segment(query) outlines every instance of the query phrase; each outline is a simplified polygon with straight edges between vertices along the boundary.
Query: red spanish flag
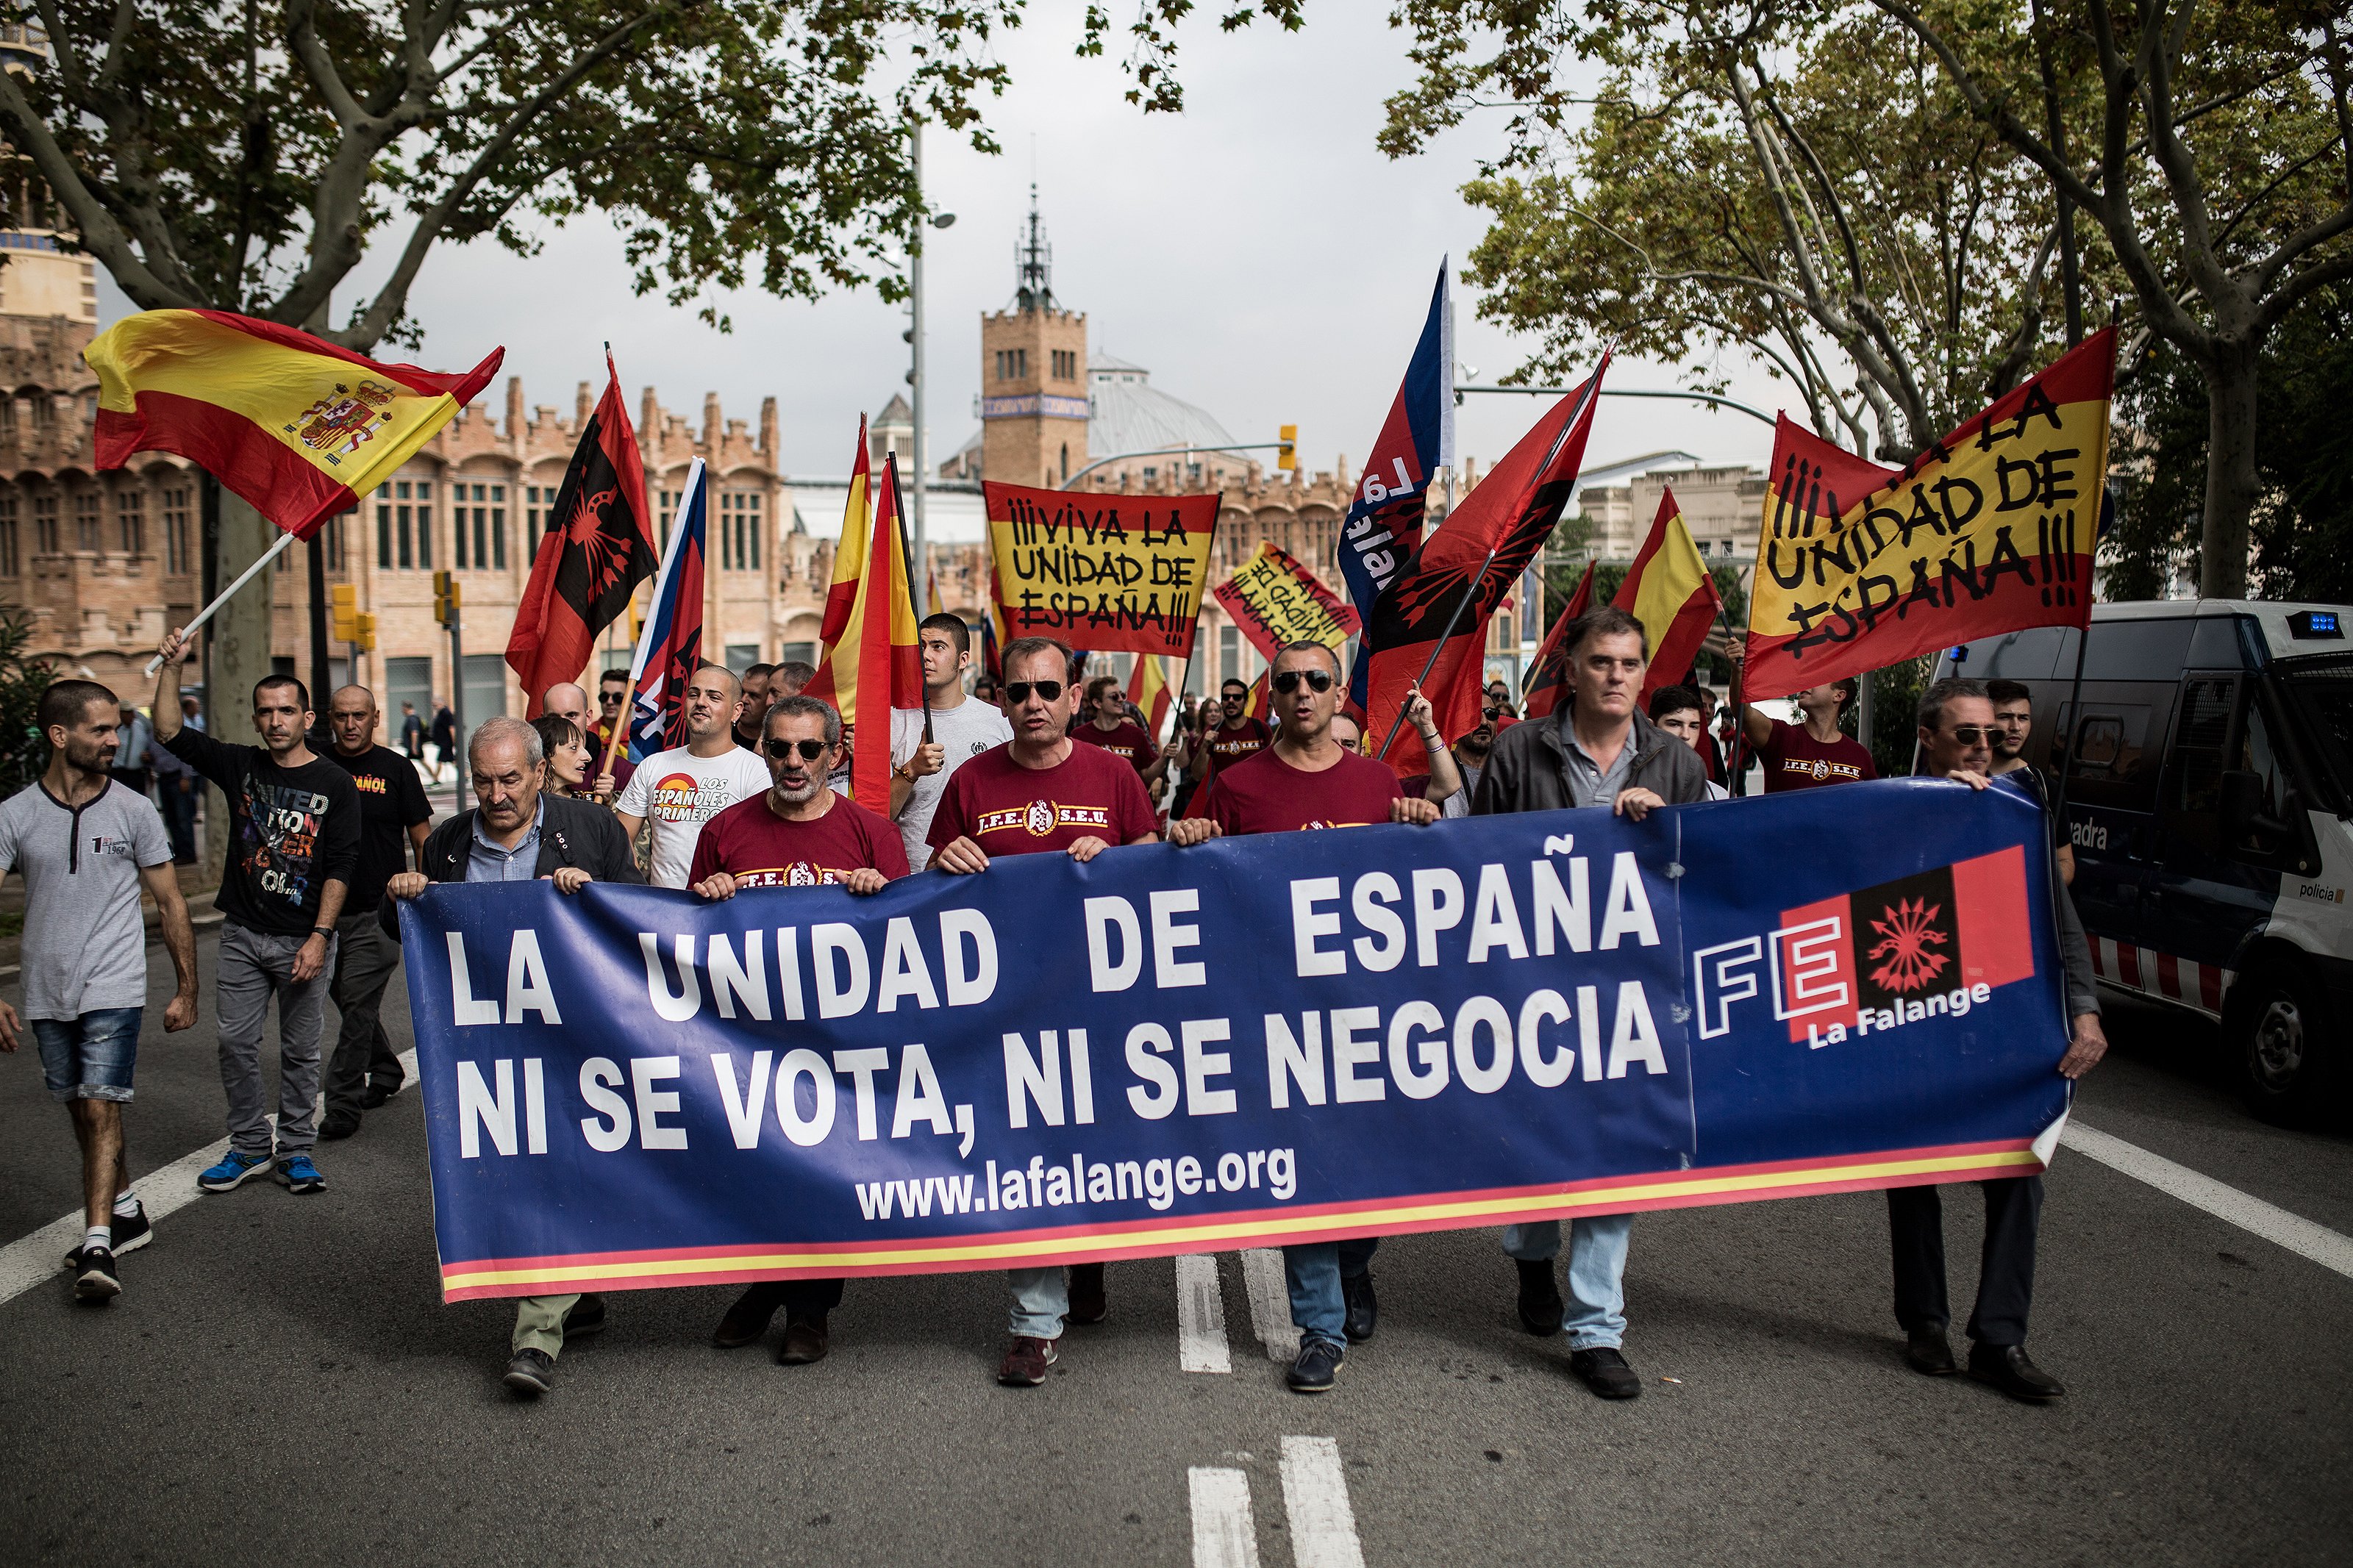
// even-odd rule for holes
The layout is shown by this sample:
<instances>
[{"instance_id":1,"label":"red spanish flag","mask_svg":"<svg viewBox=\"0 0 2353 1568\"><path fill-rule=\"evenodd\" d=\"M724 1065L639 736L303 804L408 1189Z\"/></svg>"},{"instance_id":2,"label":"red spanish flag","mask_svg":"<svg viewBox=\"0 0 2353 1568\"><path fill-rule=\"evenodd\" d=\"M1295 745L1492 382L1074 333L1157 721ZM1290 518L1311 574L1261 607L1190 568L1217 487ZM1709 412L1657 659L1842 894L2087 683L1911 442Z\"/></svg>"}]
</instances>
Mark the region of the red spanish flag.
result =
<instances>
[{"instance_id":1,"label":"red spanish flag","mask_svg":"<svg viewBox=\"0 0 2353 1568\"><path fill-rule=\"evenodd\" d=\"M2107 461L2116 353L2115 329L2103 330L1955 430L1901 471L1874 465L1780 419L1763 511L1743 683L1746 700L1782 696L1956 644L2028 626L2089 624L2094 552Z\"/></svg>"},{"instance_id":2,"label":"red spanish flag","mask_svg":"<svg viewBox=\"0 0 2353 1568\"><path fill-rule=\"evenodd\" d=\"M83 353L100 382L94 436L97 468L120 468L138 451L169 451L195 462L286 532L307 540L331 516L349 509L398 468L490 382L503 359L501 348L463 376L380 363L298 330L216 310L164 310L132 314L100 334Z\"/></svg>"},{"instance_id":3,"label":"red spanish flag","mask_svg":"<svg viewBox=\"0 0 2353 1568\"><path fill-rule=\"evenodd\" d=\"M1157 743L1163 737L1163 730L1170 703L1171 693L1162 656L1136 655L1125 695L1127 700L1145 715L1145 727Z\"/></svg>"},{"instance_id":4,"label":"red spanish flag","mask_svg":"<svg viewBox=\"0 0 2353 1568\"><path fill-rule=\"evenodd\" d=\"M1685 681L1721 605L1720 596L1670 489L1663 489L1660 506L1650 532L1613 600L1614 606L1627 611L1643 625L1650 646L1650 665L1641 700L1646 702L1652 692Z\"/></svg>"},{"instance_id":5,"label":"red spanish flag","mask_svg":"<svg viewBox=\"0 0 2353 1568\"><path fill-rule=\"evenodd\" d=\"M832 702L847 729L866 719L871 731L865 742L853 745L852 793L860 804L886 816L889 809L891 710L921 708L924 700L919 637L908 574L909 557L902 531L897 468L893 453L876 499L871 527L861 530L862 487L854 479L842 537L836 549L833 589L828 594L824 653L806 694ZM867 472L861 439L860 478Z\"/></svg>"}]
</instances>

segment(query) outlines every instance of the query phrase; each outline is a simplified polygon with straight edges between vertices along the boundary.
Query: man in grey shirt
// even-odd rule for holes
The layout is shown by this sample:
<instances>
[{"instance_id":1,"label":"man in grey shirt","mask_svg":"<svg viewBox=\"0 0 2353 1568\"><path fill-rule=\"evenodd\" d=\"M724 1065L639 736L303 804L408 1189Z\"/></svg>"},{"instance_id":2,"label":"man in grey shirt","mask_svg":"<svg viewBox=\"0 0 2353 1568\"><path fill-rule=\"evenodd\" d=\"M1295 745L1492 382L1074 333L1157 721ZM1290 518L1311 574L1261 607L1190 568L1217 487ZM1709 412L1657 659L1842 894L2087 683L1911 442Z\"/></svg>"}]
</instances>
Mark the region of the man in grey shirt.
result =
<instances>
[{"instance_id":1,"label":"man in grey shirt","mask_svg":"<svg viewBox=\"0 0 2353 1568\"><path fill-rule=\"evenodd\" d=\"M970 630L959 616L940 613L923 619L919 628L931 736L926 738L924 710L893 710L891 721L892 773L890 815L900 828L911 871L924 870L932 856L927 834L949 776L969 758L1012 740L1012 729L999 708L965 695L963 678L970 663Z\"/></svg>"},{"instance_id":2,"label":"man in grey shirt","mask_svg":"<svg viewBox=\"0 0 2353 1568\"><path fill-rule=\"evenodd\" d=\"M164 1017L167 1032L185 1030L195 1021L197 973L191 925L174 870L168 836L152 802L110 777L119 744L119 703L111 689L95 682L70 679L49 685L38 703L37 722L51 750L47 767L37 782L0 805L0 882L11 869L22 872L27 893L21 964L25 985L24 1020L32 1024L50 1095L69 1107L82 1156L86 1234L69 1259L78 1300L103 1303L121 1292L113 1259L147 1243L153 1233L128 1176L121 1110L132 1098L132 1075L147 987L141 887L154 899L179 984ZM17 1011L0 1002L0 1053L18 1049L21 1026Z\"/></svg>"}]
</instances>

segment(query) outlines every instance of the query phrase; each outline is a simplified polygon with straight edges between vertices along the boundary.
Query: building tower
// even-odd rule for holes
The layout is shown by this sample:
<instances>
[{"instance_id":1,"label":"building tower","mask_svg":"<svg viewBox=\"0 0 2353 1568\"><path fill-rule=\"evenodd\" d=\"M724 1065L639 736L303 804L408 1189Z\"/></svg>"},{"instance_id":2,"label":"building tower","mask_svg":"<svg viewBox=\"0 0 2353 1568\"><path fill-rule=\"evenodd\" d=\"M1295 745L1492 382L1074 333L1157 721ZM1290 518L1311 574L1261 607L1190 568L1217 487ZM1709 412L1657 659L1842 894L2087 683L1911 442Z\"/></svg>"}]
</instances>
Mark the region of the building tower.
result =
<instances>
[{"instance_id":1,"label":"building tower","mask_svg":"<svg viewBox=\"0 0 2353 1568\"><path fill-rule=\"evenodd\" d=\"M1025 237L1016 244L1018 290L1008 309L982 318L982 476L1003 482L1056 487L1088 465L1087 433L1090 410L1086 382L1086 316L1060 308L1050 286L1050 247L1045 242L1034 184Z\"/></svg>"}]
</instances>

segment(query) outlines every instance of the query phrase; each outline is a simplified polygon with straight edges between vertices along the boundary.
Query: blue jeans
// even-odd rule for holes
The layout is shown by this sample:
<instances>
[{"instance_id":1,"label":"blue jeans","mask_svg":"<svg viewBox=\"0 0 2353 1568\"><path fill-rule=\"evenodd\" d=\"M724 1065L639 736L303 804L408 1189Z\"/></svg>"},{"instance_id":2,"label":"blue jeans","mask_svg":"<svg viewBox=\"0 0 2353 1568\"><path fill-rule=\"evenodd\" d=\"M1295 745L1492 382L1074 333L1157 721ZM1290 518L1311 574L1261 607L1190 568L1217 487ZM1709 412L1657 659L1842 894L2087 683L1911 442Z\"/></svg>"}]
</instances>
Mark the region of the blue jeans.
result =
<instances>
[{"instance_id":1,"label":"blue jeans","mask_svg":"<svg viewBox=\"0 0 2353 1568\"><path fill-rule=\"evenodd\" d=\"M43 1067L46 1085L53 1099L60 1102L79 1099L128 1102L133 1099L132 1079L143 1011L142 1007L93 1010L70 1019L29 1019Z\"/></svg>"},{"instance_id":2,"label":"blue jeans","mask_svg":"<svg viewBox=\"0 0 2353 1568\"><path fill-rule=\"evenodd\" d=\"M1345 1343L1345 1308L1343 1279L1360 1278L1368 1272L1369 1260L1378 1244L1377 1237L1285 1246L1282 1250L1292 1320L1301 1332L1303 1344L1318 1339L1336 1345Z\"/></svg>"},{"instance_id":3,"label":"blue jeans","mask_svg":"<svg viewBox=\"0 0 2353 1568\"><path fill-rule=\"evenodd\" d=\"M1066 1268L1059 1264L1046 1267L1008 1270L1007 1278L1012 1295L1009 1327L1010 1334L1050 1341L1060 1338L1069 1307L1069 1286Z\"/></svg>"},{"instance_id":4,"label":"blue jeans","mask_svg":"<svg viewBox=\"0 0 2353 1568\"><path fill-rule=\"evenodd\" d=\"M1572 1221L1563 1327L1573 1351L1621 1346L1626 1324L1622 1279L1629 1245L1632 1215L1582 1216ZM1504 1250L1516 1260L1549 1262L1559 1251L1559 1223L1555 1219L1505 1226L1503 1240Z\"/></svg>"}]
</instances>

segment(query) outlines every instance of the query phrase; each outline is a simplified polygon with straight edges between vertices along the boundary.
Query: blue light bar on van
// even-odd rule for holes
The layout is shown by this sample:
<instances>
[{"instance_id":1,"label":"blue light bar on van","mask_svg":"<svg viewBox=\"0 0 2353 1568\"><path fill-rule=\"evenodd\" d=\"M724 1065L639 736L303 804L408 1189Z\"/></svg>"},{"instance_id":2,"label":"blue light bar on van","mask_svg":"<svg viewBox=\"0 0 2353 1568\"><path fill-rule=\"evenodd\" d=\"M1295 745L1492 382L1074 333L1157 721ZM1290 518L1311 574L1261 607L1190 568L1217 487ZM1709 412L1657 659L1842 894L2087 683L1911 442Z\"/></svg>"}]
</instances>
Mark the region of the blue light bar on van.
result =
<instances>
[{"instance_id":1,"label":"blue light bar on van","mask_svg":"<svg viewBox=\"0 0 2353 1568\"><path fill-rule=\"evenodd\" d=\"M2298 640L2325 639L2342 639L2344 636L2341 612L2333 609L2296 611L2285 618L2292 638Z\"/></svg>"}]
</instances>

